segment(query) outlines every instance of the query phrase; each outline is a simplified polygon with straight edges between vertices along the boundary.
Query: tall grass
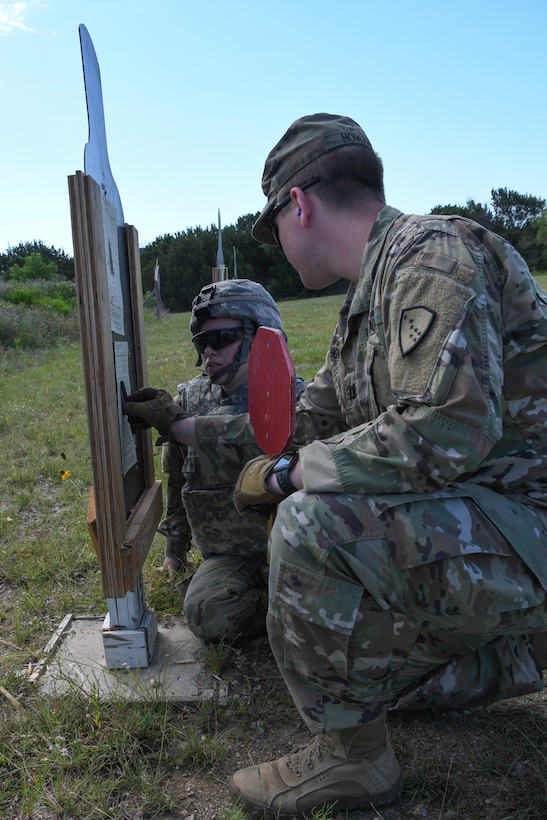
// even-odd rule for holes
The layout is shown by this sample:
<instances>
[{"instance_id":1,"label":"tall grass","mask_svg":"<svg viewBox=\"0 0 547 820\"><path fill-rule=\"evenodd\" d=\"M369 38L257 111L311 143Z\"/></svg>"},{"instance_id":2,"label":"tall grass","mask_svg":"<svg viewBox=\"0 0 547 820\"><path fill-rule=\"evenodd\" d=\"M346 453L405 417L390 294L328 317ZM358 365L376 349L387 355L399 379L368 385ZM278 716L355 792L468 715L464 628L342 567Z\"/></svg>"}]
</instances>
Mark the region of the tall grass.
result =
<instances>
[{"instance_id":1,"label":"tall grass","mask_svg":"<svg viewBox=\"0 0 547 820\"><path fill-rule=\"evenodd\" d=\"M48 281L38 280L26 282L0 279L0 350L32 350L48 348L61 341L78 339L78 321L76 313L76 291L74 282L60 280Z\"/></svg>"}]
</instances>

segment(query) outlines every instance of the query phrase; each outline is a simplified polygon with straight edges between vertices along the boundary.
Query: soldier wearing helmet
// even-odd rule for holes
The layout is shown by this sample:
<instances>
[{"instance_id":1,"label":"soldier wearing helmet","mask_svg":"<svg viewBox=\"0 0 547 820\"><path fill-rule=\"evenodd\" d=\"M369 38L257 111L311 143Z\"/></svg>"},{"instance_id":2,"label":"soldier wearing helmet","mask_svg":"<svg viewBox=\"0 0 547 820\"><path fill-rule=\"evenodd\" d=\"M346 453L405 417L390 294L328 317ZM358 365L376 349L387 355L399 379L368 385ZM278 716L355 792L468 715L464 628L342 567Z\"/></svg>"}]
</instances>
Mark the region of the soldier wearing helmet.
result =
<instances>
[{"instance_id":1,"label":"soldier wearing helmet","mask_svg":"<svg viewBox=\"0 0 547 820\"><path fill-rule=\"evenodd\" d=\"M247 378L249 352L258 326L269 326L284 332L278 307L270 295L260 284L242 278L205 285L193 301L190 328L198 356L197 364L204 371L191 381L180 384L174 401L190 432L163 443L162 468L168 475L166 516L157 529L166 539L164 567L168 569L184 569L187 564L187 551L192 545L202 553L204 559L193 574L180 582L177 587L184 596L184 613L190 629L204 641L227 640L251 640L264 634L267 605L267 526L265 521L252 521L239 515L233 504L233 490L238 473L247 460L262 453L253 437L248 435L234 449L231 460L204 458L200 455L198 417L247 414L248 387ZM297 395L306 384L297 378Z\"/></svg>"},{"instance_id":2,"label":"soldier wearing helmet","mask_svg":"<svg viewBox=\"0 0 547 820\"><path fill-rule=\"evenodd\" d=\"M204 286L193 302L190 326L193 341L198 351L197 367L201 364L203 343L207 337L203 334L204 325L215 319L222 319L223 327L227 325L237 326L241 334L242 343L237 350L231 363L222 367L221 372L215 371L211 376L211 381L215 383L221 382L225 387L230 384L242 366L247 364L253 337L259 326L271 327L284 332L278 308L270 294L259 284L250 280L228 280Z\"/></svg>"}]
</instances>

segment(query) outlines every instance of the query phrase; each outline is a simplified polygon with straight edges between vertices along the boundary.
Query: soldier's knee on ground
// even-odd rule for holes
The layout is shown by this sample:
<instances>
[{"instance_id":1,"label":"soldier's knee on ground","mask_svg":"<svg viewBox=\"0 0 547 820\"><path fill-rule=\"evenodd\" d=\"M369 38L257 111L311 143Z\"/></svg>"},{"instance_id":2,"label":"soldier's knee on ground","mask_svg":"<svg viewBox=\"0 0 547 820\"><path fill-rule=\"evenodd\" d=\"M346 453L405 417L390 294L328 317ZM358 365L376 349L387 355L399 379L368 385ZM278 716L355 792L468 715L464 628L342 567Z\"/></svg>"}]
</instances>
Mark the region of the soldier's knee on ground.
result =
<instances>
[{"instance_id":1,"label":"soldier's knee on ground","mask_svg":"<svg viewBox=\"0 0 547 820\"><path fill-rule=\"evenodd\" d=\"M266 633L265 621L268 603L267 589L263 574L258 567L249 574L246 570L253 558L247 559L220 556L208 559L201 564L188 586L184 600L184 614L188 625L192 632L202 640L208 642L225 640L242 642L252 640Z\"/></svg>"}]
</instances>

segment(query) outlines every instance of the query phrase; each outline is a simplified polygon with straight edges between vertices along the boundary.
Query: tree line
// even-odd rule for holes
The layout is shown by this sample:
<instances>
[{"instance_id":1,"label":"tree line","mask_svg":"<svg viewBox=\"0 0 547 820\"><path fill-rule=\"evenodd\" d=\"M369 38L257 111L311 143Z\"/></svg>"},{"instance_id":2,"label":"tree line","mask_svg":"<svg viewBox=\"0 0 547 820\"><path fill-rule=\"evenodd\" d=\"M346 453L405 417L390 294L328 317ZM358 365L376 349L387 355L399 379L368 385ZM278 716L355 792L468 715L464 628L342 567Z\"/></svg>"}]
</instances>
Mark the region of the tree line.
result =
<instances>
[{"instance_id":1,"label":"tree line","mask_svg":"<svg viewBox=\"0 0 547 820\"><path fill-rule=\"evenodd\" d=\"M212 224L209 228L191 228L174 235L164 235L141 249L141 268L144 293L150 292L153 287L154 266L157 258L159 264L162 305L174 312L189 311L193 299L200 288L211 281L213 268L216 263L218 240L218 228ZM259 244L251 236L251 228L258 216L258 212L240 217L235 224L224 227L222 231L223 254L229 277L248 278L261 283L276 300L314 295L303 287L298 276L286 259L280 247Z\"/></svg>"},{"instance_id":2,"label":"tree line","mask_svg":"<svg viewBox=\"0 0 547 820\"><path fill-rule=\"evenodd\" d=\"M174 312L188 311L195 295L201 287L211 281L211 271L217 261L218 229L212 224L209 228L197 227L159 237L141 249L141 267L144 296L154 291L153 278L156 259L159 263L162 306ZM547 200L503 188L491 190L491 201L488 206L469 199L465 205L437 205L430 212L434 214L458 214L471 218L487 228L505 237L523 256L533 271L547 271ZM251 228L259 212L240 217L235 224L224 227L222 233L223 255L230 277L249 278L261 283L276 300L320 295L305 289L280 248L257 243L251 236ZM45 280L55 275L68 280L74 280L74 260L63 252L35 240L9 249L0 256L0 280L35 278ZM320 294L345 291L345 283L338 283Z\"/></svg>"},{"instance_id":3,"label":"tree line","mask_svg":"<svg viewBox=\"0 0 547 820\"><path fill-rule=\"evenodd\" d=\"M156 258L160 267L161 295L163 305L173 311L186 311L190 309L193 297L202 286L211 281L211 269L216 261L218 230L214 225L207 229L192 228L180 233L160 237L141 250L141 267L144 292L150 292L153 287L153 275ZM491 190L491 205L484 205L469 199L465 206L453 205L438 205L431 210L431 214L458 214L468 217L506 238L523 256L533 271L547 271L547 215L546 200L506 189ZM261 283L276 300L305 297L345 291L347 283L338 283L320 294L306 290L280 248L257 243L251 236L251 228L260 212L239 218L236 224L223 229L223 252L230 276L234 275L234 266L239 278L250 278Z\"/></svg>"},{"instance_id":4,"label":"tree line","mask_svg":"<svg viewBox=\"0 0 547 820\"><path fill-rule=\"evenodd\" d=\"M50 281L54 278L74 280L74 259L63 251L47 245L43 242L38 240L21 243L14 247L9 247L4 253L0 253L0 280L15 280L22 281L37 280Z\"/></svg>"}]
</instances>

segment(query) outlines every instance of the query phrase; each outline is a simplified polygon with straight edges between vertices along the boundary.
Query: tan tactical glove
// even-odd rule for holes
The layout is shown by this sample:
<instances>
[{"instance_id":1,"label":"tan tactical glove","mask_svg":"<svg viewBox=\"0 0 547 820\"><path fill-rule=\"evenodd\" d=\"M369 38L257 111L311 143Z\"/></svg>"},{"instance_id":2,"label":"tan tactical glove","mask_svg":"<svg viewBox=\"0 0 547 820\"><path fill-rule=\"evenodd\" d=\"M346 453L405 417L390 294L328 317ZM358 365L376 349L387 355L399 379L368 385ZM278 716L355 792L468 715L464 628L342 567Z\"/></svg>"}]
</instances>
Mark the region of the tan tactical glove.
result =
<instances>
[{"instance_id":1,"label":"tan tactical glove","mask_svg":"<svg viewBox=\"0 0 547 820\"><path fill-rule=\"evenodd\" d=\"M160 438L156 441L157 445L169 440L171 424L176 420L189 417L174 401L172 397L167 391L149 387L143 388L128 396L122 407L123 413L129 417L133 428L140 431L153 427L160 433Z\"/></svg>"},{"instance_id":2,"label":"tan tactical glove","mask_svg":"<svg viewBox=\"0 0 547 820\"><path fill-rule=\"evenodd\" d=\"M275 506L285 497L281 494L273 493L266 486L266 481L272 472L272 468L279 459L278 455L272 457L261 455L248 462L239 475L234 490L234 504L239 513L249 518L264 520L270 516Z\"/></svg>"}]
</instances>

